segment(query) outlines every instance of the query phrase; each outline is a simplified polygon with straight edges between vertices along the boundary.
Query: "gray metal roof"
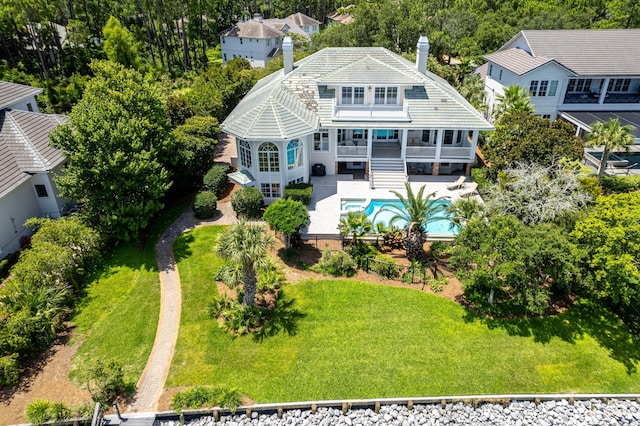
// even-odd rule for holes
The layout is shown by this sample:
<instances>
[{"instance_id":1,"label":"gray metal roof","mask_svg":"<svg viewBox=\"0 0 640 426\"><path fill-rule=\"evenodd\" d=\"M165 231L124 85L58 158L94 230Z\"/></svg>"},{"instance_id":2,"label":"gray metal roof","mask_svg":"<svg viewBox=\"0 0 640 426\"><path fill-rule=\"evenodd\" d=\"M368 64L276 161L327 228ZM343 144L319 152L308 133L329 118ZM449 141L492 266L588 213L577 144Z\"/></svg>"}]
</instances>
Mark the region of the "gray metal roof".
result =
<instances>
[{"instance_id":1,"label":"gray metal roof","mask_svg":"<svg viewBox=\"0 0 640 426\"><path fill-rule=\"evenodd\" d=\"M0 115L0 197L6 194L29 177L28 173L49 171L64 161L63 152L49 145L49 134L59 125L67 120L67 116L45 114L13 110L1 110Z\"/></svg>"},{"instance_id":2,"label":"gray metal roof","mask_svg":"<svg viewBox=\"0 0 640 426\"><path fill-rule=\"evenodd\" d=\"M313 133L320 127L360 127L493 129L483 116L444 80L431 73L421 74L413 63L382 47L358 48L343 48L324 49L297 62L294 70L285 75L282 69L259 81L221 125L224 130L242 139L255 140L287 140ZM333 118L335 98L333 91L326 88L327 82L338 81L347 84L374 84L378 83L405 84L414 88L408 90L406 98L409 106L410 121L403 122L395 121L346 121L335 122ZM367 66L380 72L386 79L378 81L377 73L365 73L362 68Z\"/></svg>"},{"instance_id":3,"label":"gray metal roof","mask_svg":"<svg viewBox=\"0 0 640 426\"><path fill-rule=\"evenodd\" d=\"M510 48L512 49L501 50L484 56L484 58L500 66L513 72L518 75L522 75L528 72L538 68L548 63L553 62L553 59L544 57L534 57L523 50L515 48Z\"/></svg>"},{"instance_id":4,"label":"gray metal roof","mask_svg":"<svg viewBox=\"0 0 640 426\"><path fill-rule=\"evenodd\" d=\"M534 58L552 58L577 74L587 76L613 76L640 75L640 29L612 29L610 30L526 30L520 32L498 50L502 51L512 48L518 40L525 39Z\"/></svg>"},{"instance_id":5,"label":"gray metal roof","mask_svg":"<svg viewBox=\"0 0 640 426\"><path fill-rule=\"evenodd\" d=\"M4 109L12 105L42 93L43 89L20 84L13 83L2 81L0 81L0 109Z\"/></svg>"},{"instance_id":6,"label":"gray metal roof","mask_svg":"<svg viewBox=\"0 0 640 426\"><path fill-rule=\"evenodd\" d=\"M561 114L572 122L579 123L584 127L590 129L592 124L599 122L605 122L615 118L619 119L620 125L629 125L633 126L632 133L635 139L640 139L640 112L635 111L562 111Z\"/></svg>"}]
</instances>

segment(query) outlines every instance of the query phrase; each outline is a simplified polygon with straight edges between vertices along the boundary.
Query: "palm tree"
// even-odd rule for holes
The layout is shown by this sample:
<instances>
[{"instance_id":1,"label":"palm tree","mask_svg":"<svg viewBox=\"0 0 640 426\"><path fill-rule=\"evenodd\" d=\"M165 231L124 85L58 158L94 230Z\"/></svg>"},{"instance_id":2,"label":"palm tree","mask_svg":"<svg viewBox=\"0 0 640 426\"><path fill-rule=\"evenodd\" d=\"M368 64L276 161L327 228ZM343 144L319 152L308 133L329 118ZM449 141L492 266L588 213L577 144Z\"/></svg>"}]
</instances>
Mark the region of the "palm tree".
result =
<instances>
[{"instance_id":1,"label":"palm tree","mask_svg":"<svg viewBox=\"0 0 640 426\"><path fill-rule=\"evenodd\" d=\"M427 225L433 221L445 219L438 214L444 212L446 208L442 201L444 197L435 197L435 192L424 196L425 184L420 188L417 194L414 193L409 183L407 181L405 185L407 196L405 197L397 191L390 191L401 201L401 207L395 204L389 203L382 206L378 213L384 212L390 212L394 214L390 221L390 225L394 225L398 222L406 222L404 230L404 243L405 249L408 259L412 261L420 258L423 252L423 248L427 235Z\"/></svg>"},{"instance_id":2,"label":"palm tree","mask_svg":"<svg viewBox=\"0 0 640 426\"><path fill-rule=\"evenodd\" d=\"M242 269L244 295L242 304L246 306L255 304L255 299L257 279L257 271L267 267L270 263L268 251L274 244L275 241L271 235L266 232L265 228L261 225L248 223L242 219L238 224L231 226L219 239L216 246L216 251L219 256L227 261L241 265Z\"/></svg>"},{"instance_id":3,"label":"palm tree","mask_svg":"<svg viewBox=\"0 0 640 426\"><path fill-rule=\"evenodd\" d=\"M368 218L366 214L362 212L356 212L350 211L347 215L342 217L338 226L340 233L344 236L352 236L352 245L356 245L359 239L372 232L373 228L372 222Z\"/></svg>"},{"instance_id":4,"label":"palm tree","mask_svg":"<svg viewBox=\"0 0 640 426\"><path fill-rule=\"evenodd\" d=\"M530 95L525 90L525 89L517 85L512 85L506 88L505 87L503 94L496 96L496 101L493 112L493 116L497 120L505 114L517 111L524 111L533 114L536 110L530 102Z\"/></svg>"},{"instance_id":5,"label":"palm tree","mask_svg":"<svg viewBox=\"0 0 640 426\"><path fill-rule=\"evenodd\" d=\"M608 120L606 123L600 122L594 123L591 127L592 131L588 133L586 145L589 147L599 146L603 146L603 152L598 173L598 182L601 180L604 173L611 153L623 149L627 152L630 145L634 144L634 138L632 133L633 127L629 125L621 126L618 118Z\"/></svg>"},{"instance_id":6,"label":"palm tree","mask_svg":"<svg viewBox=\"0 0 640 426\"><path fill-rule=\"evenodd\" d=\"M480 216L483 211L483 206L480 202L473 198L460 198L448 206L447 210L450 217L450 228L451 230L463 228L469 221Z\"/></svg>"}]
</instances>

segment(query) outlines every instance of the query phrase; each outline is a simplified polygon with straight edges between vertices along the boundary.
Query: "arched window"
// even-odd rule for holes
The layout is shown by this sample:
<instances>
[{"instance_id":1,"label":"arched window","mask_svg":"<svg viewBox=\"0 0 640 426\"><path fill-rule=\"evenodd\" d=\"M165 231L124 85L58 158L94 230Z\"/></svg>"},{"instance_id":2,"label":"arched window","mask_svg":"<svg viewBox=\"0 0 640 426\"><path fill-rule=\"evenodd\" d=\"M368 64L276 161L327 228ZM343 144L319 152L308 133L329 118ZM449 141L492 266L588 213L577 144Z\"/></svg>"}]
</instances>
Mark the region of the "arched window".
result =
<instances>
[{"instance_id":1,"label":"arched window","mask_svg":"<svg viewBox=\"0 0 640 426\"><path fill-rule=\"evenodd\" d=\"M261 144L258 150L259 168L260 172L279 172L279 156L278 149L276 145L270 142L266 142Z\"/></svg>"},{"instance_id":2,"label":"arched window","mask_svg":"<svg viewBox=\"0 0 640 426\"><path fill-rule=\"evenodd\" d=\"M239 151L240 163L243 167L250 168L252 167L252 160L250 144L244 140L240 140L238 145Z\"/></svg>"},{"instance_id":3,"label":"arched window","mask_svg":"<svg viewBox=\"0 0 640 426\"><path fill-rule=\"evenodd\" d=\"M293 140L288 143L287 148L287 165L288 169L293 169L298 167L302 165L302 147L298 140Z\"/></svg>"}]
</instances>

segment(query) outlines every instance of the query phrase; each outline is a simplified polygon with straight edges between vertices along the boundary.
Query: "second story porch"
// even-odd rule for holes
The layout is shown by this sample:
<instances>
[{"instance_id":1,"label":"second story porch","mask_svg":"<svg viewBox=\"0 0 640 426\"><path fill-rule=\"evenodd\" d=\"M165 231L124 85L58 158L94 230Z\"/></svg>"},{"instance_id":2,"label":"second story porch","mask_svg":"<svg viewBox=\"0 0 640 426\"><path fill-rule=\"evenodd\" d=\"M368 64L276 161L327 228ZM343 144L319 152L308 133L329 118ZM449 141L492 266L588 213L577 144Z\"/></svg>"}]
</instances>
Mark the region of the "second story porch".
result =
<instances>
[{"instance_id":1,"label":"second story porch","mask_svg":"<svg viewBox=\"0 0 640 426\"><path fill-rule=\"evenodd\" d=\"M640 103L640 78L571 78L568 82L563 104L636 104Z\"/></svg>"}]
</instances>

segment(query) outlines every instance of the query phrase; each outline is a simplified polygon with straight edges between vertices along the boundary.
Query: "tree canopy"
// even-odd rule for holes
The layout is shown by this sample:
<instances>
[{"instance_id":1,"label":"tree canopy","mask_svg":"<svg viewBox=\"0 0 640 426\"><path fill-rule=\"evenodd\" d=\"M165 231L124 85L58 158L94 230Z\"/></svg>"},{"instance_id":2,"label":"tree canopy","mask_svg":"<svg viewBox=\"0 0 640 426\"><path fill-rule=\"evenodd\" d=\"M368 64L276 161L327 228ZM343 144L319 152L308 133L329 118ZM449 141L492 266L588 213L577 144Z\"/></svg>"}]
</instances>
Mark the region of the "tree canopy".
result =
<instances>
[{"instance_id":1,"label":"tree canopy","mask_svg":"<svg viewBox=\"0 0 640 426\"><path fill-rule=\"evenodd\" d=\"M577 223L571 237L575 239L580 249L584 267L588 273L585 282L588 287L599 297L608 299L614 302L627 304L640 302L640 267L638 263L640 256L640 193L635 192L626 194L617 194L599 198L594 210L583 220Z\"/></svg>"},{"instance_id":2,"label":"tree canopy","mask_svg":"<svg viewBox=\"0 0 640 426\"><path fill-rule=\"evenodd\" d=\"M482 147L487 161L491 163L491 170L493 174L512 166L516 163L536 163L543 166L554 164L564 158L568 160L581 160L583 155L583 144L579 137L575 136L575 131L571 124L558 120L552 122L525 112L519 111L504 115L496 124L496 129Z\"/></svg>"},{"instance_id":3,"label":"tree canopy","mask_svg":"<svg viewBox=\"0 0 640 426\"><path fill-rule=\"evenodd\" d=\"M628 147L634 143L634 138L632 132L633 127L630 125L625 125L621 126L618 118L613 118L605 123L601 122L594 123L591 127L591 131L587 136L587 146L593 147L598 146L603 146L603 151L601 161L598 171L598 180L600 181L606 169L609 158L612 152L629 149Z\"/></svg>"},{"instance_id":4,"label":"tree canopy","mask_svg":"<svg viewBox=\"0 0 640 426\"><path fill-rule=\"evenodd\" d=\"M72 199L81 199L87 202L82 214L105 235L122 240L135 239L151 218L162 206L161 199L172 183L165 165L170 154L169 124L164 112L162 103L150 86L137 71L109 62L98 62L92 65L96 76L90 81L80 102L73 108L67 124L58 127L51 137L52 144L63 151L68 162L63 174L55 178L63 196Z\"/></svg>"},{"instance_id":5,"label":"tree canopy","mask_svg":"<svg viewBox=\"0 0 640 426\"><path fill-rule=\"evenodd\" d=\"M309 223L309 215L305 206L302 202L286 198L281 198L272 203L265 211L263 218L275 231L284 234L285 238L285 246L289 249L291 237L298 232Z\"/></svg>"}]
</instances>

